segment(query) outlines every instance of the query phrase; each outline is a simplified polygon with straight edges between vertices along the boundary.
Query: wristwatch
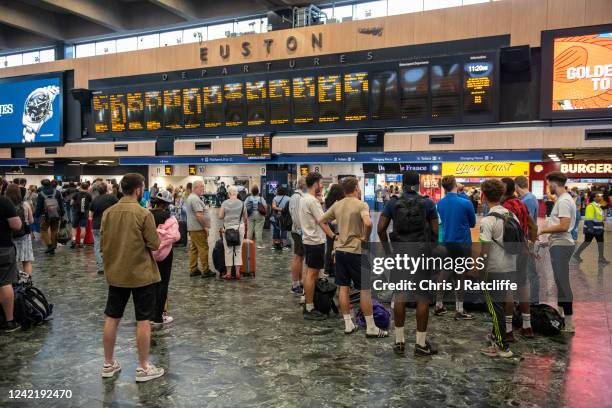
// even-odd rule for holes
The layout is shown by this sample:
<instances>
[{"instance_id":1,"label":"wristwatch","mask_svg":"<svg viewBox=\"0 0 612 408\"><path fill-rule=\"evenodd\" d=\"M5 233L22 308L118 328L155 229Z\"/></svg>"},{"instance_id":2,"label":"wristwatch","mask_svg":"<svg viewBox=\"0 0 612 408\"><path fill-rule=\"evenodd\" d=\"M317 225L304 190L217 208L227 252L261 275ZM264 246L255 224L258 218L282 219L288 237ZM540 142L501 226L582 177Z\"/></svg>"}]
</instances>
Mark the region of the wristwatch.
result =
<instances>
[{"instance_id":1,"label":"wristwatch","mask_svg":"<svg viewBox=\"0 0 612 408\"><path fill-rule=\"evenodd\" d=\"M53 116L53 101L60 92L60 87L51 85L36 89L29 94L24 104L24 110L22 119L23 129L23 136L22 143L28 143L33 142L43 124Z\"/></svg>"}]
</instances>

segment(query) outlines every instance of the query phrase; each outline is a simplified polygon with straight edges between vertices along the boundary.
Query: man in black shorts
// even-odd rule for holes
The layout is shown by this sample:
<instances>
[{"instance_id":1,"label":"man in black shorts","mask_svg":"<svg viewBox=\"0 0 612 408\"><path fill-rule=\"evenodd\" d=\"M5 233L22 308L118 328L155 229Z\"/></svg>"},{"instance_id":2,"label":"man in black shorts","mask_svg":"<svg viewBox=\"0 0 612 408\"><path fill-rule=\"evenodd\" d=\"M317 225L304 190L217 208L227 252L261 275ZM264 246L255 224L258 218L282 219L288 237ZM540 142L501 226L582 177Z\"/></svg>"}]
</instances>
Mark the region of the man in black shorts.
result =
<instances>
[{"instance_id":1,"label":"man in black shorts","mask_svg":"<svg viewBox=\"0 0 612 408\"><path fill-rule=\"evenodd\" d=\"M13 314L14 308L14 293L12 284L16 277L17 269L16 254L16 250L12 240L12 231L17 231L21 230L22 222L16 211L15 207L11 201L4 196L0 195L0 302L4 312L6 322L2 330L7 333L13 332L19 329L20 325L15 322Z\"/></svg>"},{"instance_id":2,"label":"man in black shorts","mask_svg":"<svg viewBox=\"0 0 612 408\"><path fill-rule=\"evenodd\" d=\"M119 324L130 296L133 298L137 328L136 334L139 364L136 373L136 382L148 381L160 377L164 374L164 369L156 367L148 362L150 345L150 323L155 317L157 283L161 281L160 273L151 252L159 248L160 243L152 213L139 205L144 192L144 178L141 174L131 173L125 175L121 181L121 188L124 195L119 202L105 211L102 217L100 236L101 251L103 255L104 269L109 288L105 313L106 317L104 329L104 347L105 361L102 371L102 377L110 378L122 369L119 362L114 359L114 348Z\"/></svg>"},{"instance_id":3,"label":"man in black shorts","mask_svg":"<svg viewBox=\"0 0 612 408\"><path fill-rule=\"evenodd\" d=\"M391 220L393 220L393 230L391 237L395 252L408 252L410 256L416 257L430 254L431 244L438 240L438 215L433 201L428 198L418 195L420 179L419 174L413 171L404 172L402 184L403 192L401 197L396 200L390 200L380 218L377 230L381 243L385 248L387 253L391 253L387 231ZM429 356L438 352L432 343L426 339L427 331L429 307L431 296L430 291L420 289L413 292L396 292L394 303L395 343L394 349L397 354L405 354L405 342L404 329L406 301L409 299L417 302L416 311L417 329L414 353L417 356ZM392 275L392 281L397 283L399 275L416 283L418 288L420 282L430 280L430 271L421 269L412 274L399 272Z\"/></svg>"},{"instance_id":4,"label":"man in black shorts","mask_svg":"<svg viewBox=\"0 0 612 408\"><path fill-rule=\"evenodd\" d=\"M307 192L300 201L299 210L299 220L302 231L302 240L307 270L304 282L304 293L305 297L304 316L305 320L323 320L328 317L321 313L314 308L314 294L315 286L320 271L324 266L325 240L325 234L319 225L318 221L323 215L323 210L317 196L322 190L323 186L321 181L322 177L319 173L312 172L307 175L306 180Z\"/></svg>"},{"instance_id":5,"label":"man in black shorts","mask_svg":"<svg viewBox=\"0 0 612 408\"><path fill-rule=\"evenodd\" d=\"M370 217L368 204L361 200L358 178L350 176L343 179L341 184L345 197L332 205L318 222L328 237L334 240L334 245L336 257L336 284L340 287L339 300L345 324L345 334L351 334L357 330L352 320L350 312L349 290L352 282L355 288L360 291L360 306L366 322L366 338L381 338L388 337L388 332L377 327L374 321L369 274L364 274L363 280L361 271L362 265L362 243L368 243L372 227L372 222ZM334 234L327 223L336 220L338 233Z\"/></svg>"},{"instance_id":6,"label":"man in black shorts","mask_svg":"<svg viewBox=\"0 0 612 408\"><path fill-rule=\"evenodd\" d=\"M299 214L300 202L305 193L306 185L305 177L302 177L298 180L297 187L288 204L290 213L292 220L291 236L293 241L293 245L294 257L291 265L292 293L299 295L304 295L304 289L302 281L302 277L304 258L304 250L302 240L302 232L300 224Z\"/></svg>"}]
</instances>

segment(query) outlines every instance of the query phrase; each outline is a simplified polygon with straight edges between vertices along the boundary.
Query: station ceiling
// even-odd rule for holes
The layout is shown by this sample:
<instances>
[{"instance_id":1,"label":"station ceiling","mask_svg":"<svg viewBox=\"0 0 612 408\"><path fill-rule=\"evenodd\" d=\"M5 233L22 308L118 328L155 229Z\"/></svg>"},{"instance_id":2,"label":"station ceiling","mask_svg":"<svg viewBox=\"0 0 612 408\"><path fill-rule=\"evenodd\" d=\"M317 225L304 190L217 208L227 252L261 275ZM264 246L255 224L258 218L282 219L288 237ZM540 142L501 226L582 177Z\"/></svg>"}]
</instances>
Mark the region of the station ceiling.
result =
<instances>
[{"instance_id":1,"label":"station ceiling","mask_svg":"<svg viewBox=\"0 0 612 408\"><path fill-rule=\"evenodd\" d=\"M206 24L218 21L250 16L301 5L329 3L329 0L311 0L307 2L296 0L103 0L0 0L0 52L4 51L52 46L62 42L79 42L103 36L130 35L138 32L169 29L189 25Z\"/></svg>"}]
</instances>

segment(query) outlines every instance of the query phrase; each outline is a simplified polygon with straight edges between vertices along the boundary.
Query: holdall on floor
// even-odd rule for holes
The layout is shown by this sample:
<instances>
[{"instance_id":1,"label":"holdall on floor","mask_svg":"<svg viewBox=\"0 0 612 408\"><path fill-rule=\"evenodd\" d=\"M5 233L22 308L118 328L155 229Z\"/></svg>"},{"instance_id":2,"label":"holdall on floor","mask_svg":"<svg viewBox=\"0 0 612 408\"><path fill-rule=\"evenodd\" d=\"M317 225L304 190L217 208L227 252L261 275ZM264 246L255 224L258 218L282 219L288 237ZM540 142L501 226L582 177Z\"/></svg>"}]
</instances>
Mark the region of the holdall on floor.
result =
<instances>
[{"instance_id":1,"label":"holdall on floor","mask_svg":"<svg viewBox=\"0 0 612 408\"><path fill-rule=\"evenodd\" d=\"M255 244L254 240L244 239L242 243L242 264L240 268L240 273L255 276L256 270L256 263Z\"/></svg>"},{"instance_id":2,"label":"holdall on floor","mask_svg":"<svg viewBox=\"0 0 612 408\"><path fill-rule=\"evenodd\" d=\"M314 298L313 297L314 308L321 313L328 315L332 311L337 314L339 312L334 300L335 293L337 288L335 284L329 281L325 278L319 278L315 285Z\"/></svg>"},{"instance_id":3,"label":"holdall on floor","mask_svg":"<svg viewBox=\"0 0 612 408\"><path fill-rule=\"evenodd\" d=\"M53 311L53 304L49 302L41 291L30 283L13 284L14 292L14 316L15 320L25 328L28 328L34 325L39 325L50 319Z\"/></svg>"},{"instance_id":4,"label":"holdall on floor","mask_svg":"<svg viewBox=\"0 0 612 408\"><path fill-rule=\"evenodd\" d=\"M216 241L212 254L213 266L222 277L226 273L226 269L224 249L223 239L221 238Z\"/></svg>"}]
</instances>

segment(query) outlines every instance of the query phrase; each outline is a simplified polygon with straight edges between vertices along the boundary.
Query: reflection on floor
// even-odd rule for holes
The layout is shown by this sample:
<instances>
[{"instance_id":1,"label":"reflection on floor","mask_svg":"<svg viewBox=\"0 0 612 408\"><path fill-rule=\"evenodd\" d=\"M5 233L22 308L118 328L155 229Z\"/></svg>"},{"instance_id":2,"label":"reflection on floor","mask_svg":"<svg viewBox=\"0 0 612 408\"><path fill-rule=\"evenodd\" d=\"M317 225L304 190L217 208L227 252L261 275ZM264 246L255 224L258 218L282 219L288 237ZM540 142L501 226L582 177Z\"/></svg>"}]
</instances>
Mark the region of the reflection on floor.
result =
<instances>
[{"instance_id":1,"label":"reflection on floor","mask_svg":"<svg viewBox=\"0 0 612 408\"><path fill-rule=\"evenodd\" d=\"M257 277L228 282L217 279L188 278L186 249L176 249L170 292L170 311L176 322L152 339L152 358L154 363L167 369L168 374L161 379L139 385L134 382L136 364L133 309L130 304L121 328L116 351L124 369L116 380L102 380L99 373L103 359L101 340L106 287L103 277L97 276L92 247L74 251L64 247L53 257L45 256L36 244L35 282L55 304L54 320L33 330L0 337L0 402L7 403L9 389L71 389L73 394L72 402L44 401L48 405L96 406L113 403L117 406L317 406L430 407L453 406L556 406L597 407L612 406L610 383L612 365L610 283L611 267L599 270L586 260L581 272L574 264L572 274L577 293L582 288L596 289L602 296L594 302L577 302L575 316L576 335L518 341L512 347L517 357L506 360L493 360L478 353L490 324L485 313L477 312L473 321L455 322L451 315L430 318L430 334L441 350L434 358L415 359L410 352L402 359L392 353L392 339L366 340L362 333L345 337L341 317L321 322L303 322L297 298L288 291L290 251L257 250ZM414 311L408 310L408 341L413 341ZM585 259L595 258L594 245L584 255ZM27 401L33 405L43 405L42 401Z\"/></svg>"}]
</instances>

